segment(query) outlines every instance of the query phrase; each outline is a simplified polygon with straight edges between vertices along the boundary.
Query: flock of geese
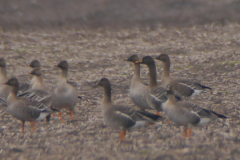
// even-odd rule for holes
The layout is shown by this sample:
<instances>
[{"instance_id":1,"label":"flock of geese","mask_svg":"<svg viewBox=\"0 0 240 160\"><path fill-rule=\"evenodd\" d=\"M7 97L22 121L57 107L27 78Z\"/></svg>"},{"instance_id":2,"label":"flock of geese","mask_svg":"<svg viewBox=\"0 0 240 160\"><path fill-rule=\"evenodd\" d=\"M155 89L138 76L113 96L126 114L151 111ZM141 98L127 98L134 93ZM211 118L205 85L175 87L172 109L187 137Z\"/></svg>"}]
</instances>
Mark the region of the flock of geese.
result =
<instances>
[{"instance_id":1,"label":"flock of geese","mask_svg":"<svg viewBox=\"0 0 240 160\"><path fill-rule=\"evenodd\" d=\"M127 106L114 104L111 99L111 82L106 78L102 78L98 84L96 84L104 88L104 94L101 105L103 119L107 125L117 129L121 129L120 141L124 139L127 130L144 126L156 123L161 119L160 112L164 112L168 119L167 125L171 121L179 125L184 126L184 137L187 137L187 132L189 129L188 137L191 138L191 127L206 124L213 120L220 118L227 118L227 117L205 108L202 108L195 104L182 99L181 97L193 97L199 95L207 89L208 89L212 92L211 88L189 80L170 78L170 57L166 54L162 54L154 59L163 61L164 67L161 82L161 87L157 82L157 76L155 62L151 56L144 56L141 61L137 55L133 55L125 60L134 63L134 74L131 80L130 92L130 96L134 104L140 109L134 109ZM43 81L40 62L38 60L34 60L28 65L33 69L30 73L33 77L30 84L24 83L19 83L18 78L13 78L7 79L6 61L2 57L0 60L0 95L2 103L6 103L8 112L14 117L18 119L22 122L22 132L24 132L24 122L29 121L32 126L32 131L34 131L34 122L46 119L47 124L50 120L51 116L54 112L58 112L62 122L64 122L61 112L62 109L66 109L70 112L71 120L73 120L73 110L77 102L79 97L77 93L76 88L72 83L67 80L68 70L68 65L67 61L61 61L56 66L62 70L56 87L52 93L46 90L43 84ZM140 64L144 64L148 66L149 70L149 85L142 83L140 77ZM156 110L155 114L152 113L146 110Z\"/></svg>"}]
</instances>

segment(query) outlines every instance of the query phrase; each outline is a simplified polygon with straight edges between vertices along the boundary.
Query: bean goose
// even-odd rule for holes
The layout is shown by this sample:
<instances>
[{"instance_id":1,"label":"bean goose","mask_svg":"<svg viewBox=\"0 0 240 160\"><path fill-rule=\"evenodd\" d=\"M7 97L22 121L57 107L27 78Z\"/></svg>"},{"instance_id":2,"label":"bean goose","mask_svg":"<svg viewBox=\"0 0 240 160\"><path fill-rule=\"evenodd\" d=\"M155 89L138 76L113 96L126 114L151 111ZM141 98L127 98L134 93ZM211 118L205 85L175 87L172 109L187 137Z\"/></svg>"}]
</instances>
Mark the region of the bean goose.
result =
<instances>
[{"instance_id":1,"label":"bean goose","mask_svg":"<svg viewBox=\"0 0 240 160\"><path fill-rule=\"evenodd\" d=\"M170 59L168 55L166 54L160 54L156 59L161 61L164 63L164 67L162 75L162 87L165 88L169 85L171 85L176 94L178 94L187 97L193 97L198 95L204 91L206 89L212 90L211 88L189 80L179 79L174 79L170 77Z\"/></svg>"},{"instance_id":2,"label":"bean goose","mask_svg":"<svg viewBox=\"0 0 240 160\"><path fill-rule=\"evenodd\" d=\"M155 122L159 120L160 116L155 115L148 112L135 110L126 106L114 105L111 100L111 85L108 79L106 78L102 78L98 84L100 86L104 87L104 96L102 100L101 106L103 117L104 120L107 125L117 129L121 128L120 129L122 130L121 133L120 141L124 139L125 138L126 130L133 128L137 128L142 126L146 124L146 122Z\"/></svg>"},{"instance_id":3,"label":"bean goose","mask_svg":"<svg viewBox=\"0 0 240 160\"><path fill-rule=\"evenodd\" d=\"M137 64L134 62L139 61L139 57L137 55L133 55L126 59L126 61L133 62L134 64L134 74L131 80L130 93L131 98L135 105L139 107L142 110L148 109L152 109L148 103L146 98L147 96L148 90L148 86L142 83L141 79L140 78L140 64Z\"/></svg>"},{"instance_id":4,"label":"bean goose","mask_svg":"<svg viewBox=\"0 0 240 160\"><path fill-rule=\"evenodd\" d=\"M1 97L5 100L6 100L8 96L11 91L11 87L8 86L3 84L4 83L7 81L7 75L6 62L4 58L0 58L0 97Z\"/></svg>"},{"instance_id":5,"label":"bean goose","mask_svg":"<svg viewBox=\"0 0 240 160\"><path fill-rule=\"evenodd\" d=\"M217 113L211 110L206 109L198 106L192 103L185 101L177 101L177 100L174 95L174 91L173 91L172 87L168 86L167 91L168 99L164 106L163 110L170 120L180 125L184 126L184 137L188 137L187 136L188 125L193 126L203 125L208 123L213 120L220 118L228 118L225 116ZM191 136L192 129L190 128L189 128L189 139Z\"/></svg>"},{"instance_id":6,"label":"bean goose","mask_svg":"<svg viewBox=\"0 0 240 160\"><path fill-rule=\"evenodd\" d=\"M31 89L22 93L18 94L18 97L25 97L29 99L38 101L45 104L45 105L50 106L51 104L51 94L48 90L48 89L43 87L43 82L42 73L40 69L41 68L35 68L29 73L34 76L32 77L36 80L35 81L33 84ZM49 123L51 116L51 114L46 117L46 122Z\"/></svg>"},{"instance_id":7,"label":"bean goose","mask_svg":"<svg viewBox=\"0 0 240 160\"><path fill-rule=\"evenodd\" d=\"M163 111L163 108L164 104L167 100L166 89L165 89L158 85L157 81L156 68L155 63L152 57L150 56L144 56L142 60L138 61L137 61L134 63L141 64L145 64L148 66L149 70L149 74L150 76L148 89L147 100L148 104L157 111L156 114L159 115L159 111ZM182 98L177 96L177 99L182 100L180 99Z\"/></svg>"},{"instance_id":8,"label":"bean goose","mask_svg":"<svg viewBox=\"0 0 240 160\"><path fill-rule=\"evenodd\" d=\"M21 98L17 97L18 90L19 86L19 83L17 79L15 78L11 78L4 84L10 86L12 90L11 91L7 99L7 111L14 117L22 121L22 132L24 132L24 125L25 121L27 121L31 122L32 127L32 131L34 131L34 122L37 121L44 119L47 116L57 110L50 108L49 108L43 104L36 101L30 101L30 100L25 98Z\"/></svg>"},{"instance_id":9,"label":"bean goose","mask_svg":"<svg viewBox=\"0 0 240 160\"><path fill-rule=\"evenodd\" d=\"M62 61L57 64L57 67L61 69L62 72L61 72L57 86L54 91L51 98L51 104L53 108L60 109L64 109L64 108L70 111L71 120L73 120L73 110L75 106L77 103L78 95L76 89L71 85L67 82L68 66L69 68L67 61ZM62 122L64 121L62 117L62 115L60 111L59 114Z\"/></svg>"},{"instance_id":10,"label":"bean goose","mask_svg":"<svg viewBox=\"0 0 240 160\"><path fill-rule=\"evenodd\" d=\"M33 85L36 81L36 77L32 76L34 77L32 78L30 83L26 83L26 82L18 84L21 85L19 86L19 90L21 93L31 90L31 89ZM32 68L41 68L40 62L37 60L32 60L30 64L28 66Z\"/></svg>"},{"instance_id":11,"label":"bean goose","mask_svg":"<svg viewBox=\"0 0 240 160\"><path fill-rule=\"evenodd\" d=\"M32 60L30 64L28 65L33 68L37 68L41 69L41 65L39 61L37 60ZM77 87L79 85L75 82L71 81L66 81L74 87ZM35 77L33 77L31 81L30 86L32 86L33 85L35 81Z\"/></svg>"},{"instance_id":12,"label":"bean goose","mask_svg":"<svg viewBox=\"0 0 240 160\"><path fill-rule=\"evenodd\" d=\"M41 65L39 61L37 60L32 60L30 64L29 63L29 67L33 68L34 70L36 68L41 69ZM37 76L33 76L31 82L30 83L30 87L32 90L32 87L36 81L39 82L39 79ZM37 83L39 84L41 83Z\"/></svg>"}]
</instances>

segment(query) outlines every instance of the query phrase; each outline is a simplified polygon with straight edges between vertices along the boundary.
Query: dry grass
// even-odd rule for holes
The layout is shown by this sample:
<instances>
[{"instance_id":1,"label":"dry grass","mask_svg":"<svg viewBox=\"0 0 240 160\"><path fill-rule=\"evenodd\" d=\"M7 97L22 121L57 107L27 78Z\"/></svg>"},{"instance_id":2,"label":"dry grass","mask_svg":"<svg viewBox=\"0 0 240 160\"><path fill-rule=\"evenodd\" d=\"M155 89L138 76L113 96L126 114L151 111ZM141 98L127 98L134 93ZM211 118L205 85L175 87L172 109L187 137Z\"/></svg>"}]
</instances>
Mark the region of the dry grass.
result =
<instances>
[{"instance_id":1,"label":"dry grass","mask_svg":"<svg viewBox=\"0 0 240 160\"><path fill-rule=\"evenodd\" d=\"M220 26L212 24L199 27L193 27L178 29L157 28L153 31L141 31L136 28L132 29L120 30L116 32L100 31L71 30L57 31L8 32L0 31L1 41L0 49L2 57L7 60L9 76L16 76L23 80L31 79L28 74L30 70L26 65L33 59L39 59L43 65L44 77L46 82L56 83L59 71L52 66L65 58L70 64L69 79L79 82L78 92L83 98L75 108L75 121L62 123L58 116L53 117L49 126L42 122L36 125L36 131L32 134L30 124L26 124L25 133L21 134L21 123L5 112L6 108L0 108L1 114L5 113L0 120L1 129L0 140L0 158L5 159L95 159L101 160L106 159L179 159L224 159L237 159L240 155L240 130L238 126L240 122L239 115L239 98L240 90L238 86L239 82L240 36L240 27L237 23L224 26ZM161 53L166 53L170 55L172 63L172 75L178 77L186 77L197 80L214 89L214 95L206 94L199 98L194 99L199 105L210 108L229 117L225 122L214 122L208 125L207 129L203 128L194 128L192 139L183 139L183 130L171 122L169 126L165 125L166 120L155 125L139 130L134 130L127 133L127 142L119 143L120 131L106 127L103 123L100 106L102 95L102 88L95 87L95 83L103 77L109 78L113 85L113 100L117 103L135 107L129 98L129 82L133 73L133 66L123 60L132 54L157 56ZM148 69L143 65L141 74L145 83L148 79ZM160 74L162 66L160 62L156 62ZM64 120L70 120L69 114L64 114Z\"/></svg>"}]
</instances>

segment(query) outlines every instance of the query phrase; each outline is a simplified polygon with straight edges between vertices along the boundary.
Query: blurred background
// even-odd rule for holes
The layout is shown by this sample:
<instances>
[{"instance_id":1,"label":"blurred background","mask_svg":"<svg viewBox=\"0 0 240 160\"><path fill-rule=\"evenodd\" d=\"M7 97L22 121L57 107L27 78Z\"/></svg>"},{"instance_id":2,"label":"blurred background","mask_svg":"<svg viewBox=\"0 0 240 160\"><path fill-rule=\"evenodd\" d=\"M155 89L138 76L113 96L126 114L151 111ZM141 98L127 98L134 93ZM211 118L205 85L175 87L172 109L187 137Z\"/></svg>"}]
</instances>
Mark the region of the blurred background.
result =
<instances>
[{"instance_id":1,"label":"blurred background","mask_svg":"<svg viewBox=\"0 0 240 160\"><path fill-rule=\"evenodd\" d=\"M0 26L4 29L11 29L52 28L67 27L79 29L82 28L93 28L93 29L106 27L110 29L134 27L147 28L153 29L159 26L166 27L187 27L195 25L202 25L210 23L214 23L225 24L231 22L240 22L240 0L0 0Z\"/></svg>"}]
</instances>

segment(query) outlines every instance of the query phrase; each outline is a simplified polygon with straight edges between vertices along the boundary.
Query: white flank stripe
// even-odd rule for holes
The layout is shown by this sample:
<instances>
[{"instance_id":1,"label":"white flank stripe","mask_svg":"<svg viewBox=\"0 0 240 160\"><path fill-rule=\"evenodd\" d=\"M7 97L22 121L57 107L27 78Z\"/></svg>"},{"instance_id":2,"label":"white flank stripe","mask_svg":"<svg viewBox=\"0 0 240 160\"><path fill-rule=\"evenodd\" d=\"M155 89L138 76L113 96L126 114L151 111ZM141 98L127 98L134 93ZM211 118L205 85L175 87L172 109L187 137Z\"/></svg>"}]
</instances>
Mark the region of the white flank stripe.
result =
<instances>
[{"instance_id":1,"label":"white flank stripe","mask_svg":"<svg viewBox=\"0 0 240 160\"><path fill-rule=\"evenodd\" d=\"M40 115L36 120L37 121L39 121L43 119L48 115L50 114L47 112L41 112Z\"/></svg>"},{"instance_id":2,"label":"white flank stripe","mask_svg":"<svg viewBox=\"0 0 240 160\"><path fill-rule=\"evenodd\" d=\"M193 94L190 96L193 97L200 95L203 91L201 90L194 90Z\"/></svg>"}]
</instances>

